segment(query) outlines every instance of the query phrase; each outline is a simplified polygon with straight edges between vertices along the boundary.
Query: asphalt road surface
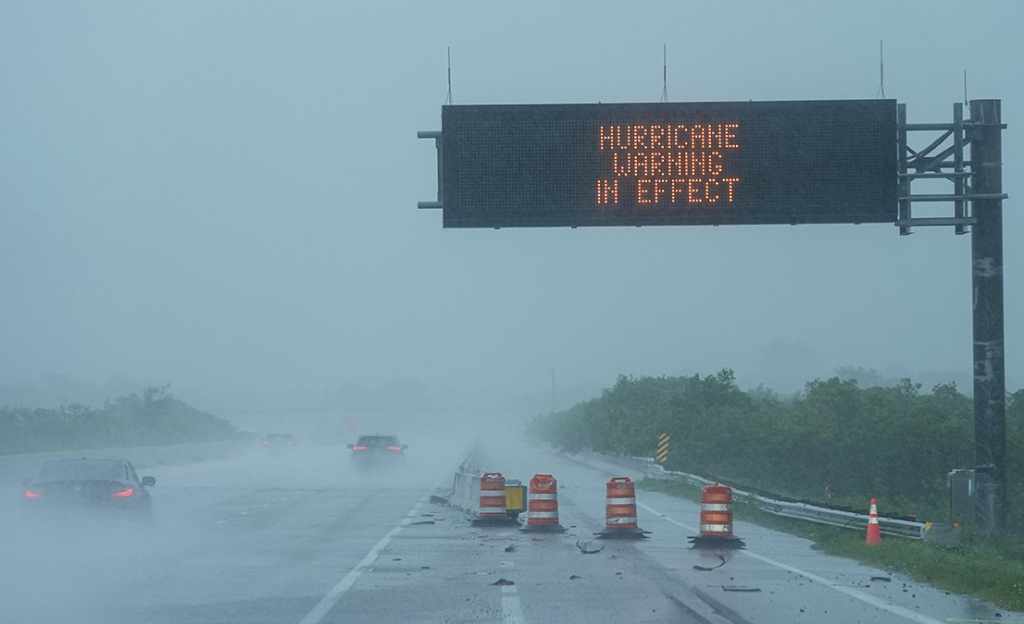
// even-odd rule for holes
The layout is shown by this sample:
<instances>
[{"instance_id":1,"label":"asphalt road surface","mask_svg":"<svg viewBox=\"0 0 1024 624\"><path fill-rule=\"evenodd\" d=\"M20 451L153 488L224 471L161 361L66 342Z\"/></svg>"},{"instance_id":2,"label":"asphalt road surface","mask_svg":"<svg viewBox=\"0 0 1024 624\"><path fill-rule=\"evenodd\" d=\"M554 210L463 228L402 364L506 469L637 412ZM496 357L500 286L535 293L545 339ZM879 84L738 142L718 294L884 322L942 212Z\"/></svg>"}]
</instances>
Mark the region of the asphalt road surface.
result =
<instances>
[{"instance_id":1,"label":"asphalt road surface","mask_svg":"<svg viewBox=\"0 0 1024 624\"><path fill-rule=\"evenodd\" d=\"M345 447L302 447L280 454L257 449L238 457L141 471L157 477L153 525L67 517L45 525L18 515L15 496L8 497L0 512L5 544L0 571L0 622L310 624L348 622L734 622L948 622L970 620L1014 621L1016 617L982 604L812 550L808 541L740 523L736 528L750 546L743 553L692 551L684 544L696 521L696 507L688 501L641 491L640 523L653 534L642 542L606 541L600 553L584 554L575 546L603 525L604 479L619 468L581 463L541 451L502 448L488 452L489 468L526 481L534 472L550 472L560 480L561 534L530 534L511 527L472 527L462 512L428 500L437 486L449 483L461 449L430 444L412 445L406 464L384 474L361 474L350 465ZM709 573L695 570L693 565L718 566L720 553L726 563ZM890 582L870 581L872 576L890 576Z\"/></svg>"}]
</instances>

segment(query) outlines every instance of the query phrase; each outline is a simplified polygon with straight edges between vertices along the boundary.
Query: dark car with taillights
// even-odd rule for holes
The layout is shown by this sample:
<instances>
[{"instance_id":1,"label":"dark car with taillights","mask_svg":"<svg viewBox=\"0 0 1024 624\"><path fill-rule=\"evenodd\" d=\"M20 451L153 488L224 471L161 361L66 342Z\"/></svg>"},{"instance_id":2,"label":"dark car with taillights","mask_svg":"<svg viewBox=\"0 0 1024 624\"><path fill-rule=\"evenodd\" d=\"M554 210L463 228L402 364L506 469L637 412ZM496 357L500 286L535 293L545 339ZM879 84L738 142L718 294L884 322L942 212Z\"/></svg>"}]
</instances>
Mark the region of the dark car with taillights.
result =
<instances>
[{"instance_id":1,"label":"dark car with taillights","mask_svg":"<svg viewBox=\"0 0 1024 624\"><path fill-rule=\"evenodd\" d=\"M77 458L49 460L42 465L36 476L24 482L22 492L23 505L28 509L61 512L81 510L105 510L131 512L144 516L151 514L151 499L148 488L156 484L152 476L139 477L131 463L122 459Z\"/></svg>"},{"instance_id":2,"label":"dark car with taillights","mask_svg":"<svg viewBox=\"0 0 1024 624\"><path fill-rule=\"evenodd\" d=\"M400 443L396 435L361 435L355 443L348 445L352 452L353 461L359 466L386 465L397 463L404 458L407 445Z\"/></svg>"}]
</instances>

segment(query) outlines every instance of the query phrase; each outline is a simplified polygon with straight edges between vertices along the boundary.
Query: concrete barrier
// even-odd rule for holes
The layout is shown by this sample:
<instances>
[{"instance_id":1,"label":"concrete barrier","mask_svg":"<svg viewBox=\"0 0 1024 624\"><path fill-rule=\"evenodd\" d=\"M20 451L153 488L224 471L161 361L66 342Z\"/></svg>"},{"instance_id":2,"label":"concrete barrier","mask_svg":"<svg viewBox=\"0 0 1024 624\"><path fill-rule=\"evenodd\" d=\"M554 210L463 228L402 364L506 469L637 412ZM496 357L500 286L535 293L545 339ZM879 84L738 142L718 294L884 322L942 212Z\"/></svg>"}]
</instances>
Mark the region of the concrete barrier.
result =
<instances>
[{"instance_id":1,"label":"concrete barrier","mask_svg":"<svg viewBox=\"0 0 1024 624\"><path fill-rule=\"evenodd\" d=\"M478 514L480 478L479 474L470 473L459 470L454 474L452 495L448 502L453 506L474 516Z\"/></svg>"}]
</instances>

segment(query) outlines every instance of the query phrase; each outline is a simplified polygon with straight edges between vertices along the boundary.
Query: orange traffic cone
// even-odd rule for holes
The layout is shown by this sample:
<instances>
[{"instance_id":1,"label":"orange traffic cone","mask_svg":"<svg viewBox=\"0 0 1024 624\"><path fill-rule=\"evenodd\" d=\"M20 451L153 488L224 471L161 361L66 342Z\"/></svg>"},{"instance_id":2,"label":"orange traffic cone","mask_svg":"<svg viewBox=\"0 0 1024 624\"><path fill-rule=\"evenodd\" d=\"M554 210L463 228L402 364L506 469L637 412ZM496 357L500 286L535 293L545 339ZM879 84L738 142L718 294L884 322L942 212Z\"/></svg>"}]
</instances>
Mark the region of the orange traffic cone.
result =
<instances>
[{"instance_id":1,"label":"orange traffic cone","mask_svg":"<svg viewBox=\"0 0 1024 624\"><path fill-rule=\"evenodd\" d=\"M873 497L870 500L869 517L867 526L865 542L868 545L877 545L881 544L881 540L880 527L878 522L877 499Z\"/></svg>"}]
</instances>

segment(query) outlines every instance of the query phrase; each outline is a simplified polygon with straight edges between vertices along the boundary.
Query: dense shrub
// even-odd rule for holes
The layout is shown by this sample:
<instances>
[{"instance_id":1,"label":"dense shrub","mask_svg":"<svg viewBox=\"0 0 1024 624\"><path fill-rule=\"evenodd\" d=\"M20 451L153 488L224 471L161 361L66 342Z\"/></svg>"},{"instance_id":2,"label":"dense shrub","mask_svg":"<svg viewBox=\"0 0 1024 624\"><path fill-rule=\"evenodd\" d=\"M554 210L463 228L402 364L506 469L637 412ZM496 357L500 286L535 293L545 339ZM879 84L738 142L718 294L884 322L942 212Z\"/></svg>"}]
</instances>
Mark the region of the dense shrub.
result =
<instances>
[{"instance_id":1,"label":"dense shrub","mask_svg":"<svg viewBox=\"0 0 1024 624\"><path fill-rule=\"evenodd\" d=\"M18 453L81 448L152 445L227 439L237 434L237 430L227 421L198 410L171 396L165 388L147 388L142 394L132 394L109 401L100 409L74 404L52 409L0 408L0 453Z\"/></svg>"},{"instance_id":2,"label":"dense shrub","mask_svg":"<svg viewBox=\"0 0 1024 624\"><path fill-rule=\"evenodd\" d=\"M946 475L951 469L973 465L973 402L952 384L937 385L929 393L907 380L887 387L862 387L853 379L834 378L810 382L798 396L783 398L763 389L745 392L737 387L732 370L706 376L642 378L622 377L598 398L578 404L565 411L535 419L529 426L533 435L570 450L589 448L603 452L651 456L658 431L673 435L669 468L708 475L791 496L821 500L831 495L832 501L860 505L872 495L888 503L888 510L919 514L923 517L943 518L946 506ZM1017 391L1008 400L1008 472L1011 483L1011 500L1024 501L1024 391ZM1011 506L1012 526L1024 526L1020 505Z\"/></svg>"}]
</instances>

